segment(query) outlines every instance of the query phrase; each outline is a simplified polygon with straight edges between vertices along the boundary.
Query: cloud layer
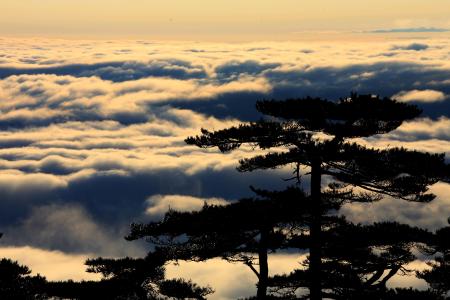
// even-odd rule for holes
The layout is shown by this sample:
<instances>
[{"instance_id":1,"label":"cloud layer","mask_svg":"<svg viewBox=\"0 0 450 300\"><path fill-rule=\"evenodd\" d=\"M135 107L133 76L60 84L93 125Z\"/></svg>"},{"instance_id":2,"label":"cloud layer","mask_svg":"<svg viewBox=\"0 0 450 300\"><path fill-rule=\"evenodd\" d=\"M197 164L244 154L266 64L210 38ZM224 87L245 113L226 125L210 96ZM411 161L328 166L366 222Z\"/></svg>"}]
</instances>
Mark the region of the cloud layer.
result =
<instances>
[{"instance_id":1,"label":"cloud layer","mask_svg":"<svg viewBox=\"0 0 450 300\"><path fill-rule=\"evenodd\" d=\"M450 62L449 41L445 39L364 41L342 44L335 41L304 43L278 42L235 44L195 43L162 43L155 41L83 41L2 39L0 43L0 192L1 230L6 233L2 243L13 252L60 251L78 260L88 254L109 256L140 255L145 252L146 245L129 243L122 240L131 222L159 218L168 207L186 210L199 208L205 202L222 204L251 194L248 185L266 188L282 188L285 184L282 179L290 176L289 169L240 174L235 169L238 159L255 154L255 149L247 148L228 154L186 146L183 141L187 136L200 133L200 128L218 129L261 117L254 109L255 100L271 98L284 99L310 95L335 99L346 96L352 91L363 93L375 93L422 106L423 118L406 123L390 134L367 139L361 142L378 147L403 146L426 151L450 153ZM346 208L345 214L357 221L374 221L387 217L410 223L419 220L421 225L431 228L442 226L450 213L448 202L448 186L436 185L437 200L424 208L402 203L380 202L370 210L360 207ZM362 214L371 211L370 217Z\"/></svg>"}]
</instances>

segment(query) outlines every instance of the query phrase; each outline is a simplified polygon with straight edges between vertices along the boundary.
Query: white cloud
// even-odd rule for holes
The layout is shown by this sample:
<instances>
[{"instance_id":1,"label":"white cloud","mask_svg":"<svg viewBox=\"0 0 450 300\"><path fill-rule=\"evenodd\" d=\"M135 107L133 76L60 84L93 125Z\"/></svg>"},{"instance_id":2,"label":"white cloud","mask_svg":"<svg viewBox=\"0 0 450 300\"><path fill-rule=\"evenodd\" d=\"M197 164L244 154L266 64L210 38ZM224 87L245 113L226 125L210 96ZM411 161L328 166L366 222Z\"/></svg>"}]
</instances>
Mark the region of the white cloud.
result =
<instances>
[{"instance_id":1,"label":"white cloud","mask_svg":"<svg viewBox=\"0 0 450 300\"><path fill-rule=\"evenodd\" d=\"M128 242L123 239L125 232L118 232L104 225L98 223L80 206L76 204L52 204L33 208L31 214L16 227L7 229L4 233L3 242L18 245L31 245L34 247L64 250L65 252L78 253L91 253L91 255L96 255L112 257L133 256L141 256L145 254L145 250L141 248L138 244Z\"/></svg>"},{"instance_id":2,"label":"white cloud","mask_svg":"<svg viewBox=\"0 0 450 300\"><path fill-rule=\"evenodd\" d=\"M205 204L212 205L226 205L230 202L220 198L201 198L184 195L153 195L146 200L147 207L146 212L147 216L148 215L160 217L164 215L169 209L180 211L196 211L201 209Z\"/></svg>"},{"instance_id":3,"label":"white cloud","mask_svg":"<svg viewBox=\"0 0 450 300\"><path fill-rule=\"evenodd\" d=\"M447 196L450 192L450 184L442 183L437 183L430 188L430 192L438 196L432 202L428 203L407 202L403 200L387 198L375 203L365 204L360 204L356 203L345 205L341 208L340 212L344 215L351 221L357 223L369 223L387 221L394 221L424 228L431 230L435 230L448 225L447 221L450 215L450 202Z\"/></svg>"},{"instance_id":4,"label":"white cloud","mask_svg":"<svg viewBox=\"0 0 450 300\"><path fill-rule=\"evenodd\" d=\"M396 130L388 134L384 139L395 138L401 140L405 140L416 141L426 139L439 139L445 141L450 141L450 118L446 117L442 117L437 120L432 120L428 118L419 119L410 121L404 123Z\"/></svg>"},{"instance_id":5,"label":"white cloud","mask_svg":"<svg viewBox=\"0 0 450 300\"><path fill-rule=\"evenodd\" d=\"M424 290L429 288L427 283L425 281L414 276L414 271L412 274L404 275L398 274L388 281L387 287L392 288L397 288L395 287L404 288L408 288L413 287L417 289ZM416 271L420 271L431 268L423 261L416 260L409 264L404 266L407 270Z\"/></svg>"},{"instance_id":6,"label":"white cloud","mask_svg":"<svg viewBox=\"0 0 450 300\"><path fill-rule=\"evenodd\" d=\"M420 90L402 91L399 93L393 96L393 98L403 102L413 102L411 101L420 102L437 102L445 100L447 97L443 92L434 90L428 90Z\"/></svg>"},{"instance_id":7,"label":"white cloud","mask_svg":"<svg viewBox=\"0 0 450 300\"><path fill-rule=\"evenodd\" d=\"M33 195L42 194L47 194L56 190L64 188L67 186L67 182L59 177L49 174L38 173L30 174L25 173L12 169L8 169L0 172L0 191L3 197L13 198L21 195L20 200L23 200L27 197L33 197Z\"/></svg>"},{"instance_id":8,"label":"white cloud","mask_svg":"<svg viewBox=\"0 0 450 300\"><path fill-rule=\"evenodd\" d=\"M50 280L54 281L67 280L71 279L76 281L87 280L99 280L102 275L89 273L85 272L86 268L84 262L90 257L87 255L78 255L68 254L58 251L52 251L27 246L23 247L0 247L0 257L10 258L17 261L21 264L26 265L33 271L33 274L40 274Z\"/></svg>"}]
</instances>

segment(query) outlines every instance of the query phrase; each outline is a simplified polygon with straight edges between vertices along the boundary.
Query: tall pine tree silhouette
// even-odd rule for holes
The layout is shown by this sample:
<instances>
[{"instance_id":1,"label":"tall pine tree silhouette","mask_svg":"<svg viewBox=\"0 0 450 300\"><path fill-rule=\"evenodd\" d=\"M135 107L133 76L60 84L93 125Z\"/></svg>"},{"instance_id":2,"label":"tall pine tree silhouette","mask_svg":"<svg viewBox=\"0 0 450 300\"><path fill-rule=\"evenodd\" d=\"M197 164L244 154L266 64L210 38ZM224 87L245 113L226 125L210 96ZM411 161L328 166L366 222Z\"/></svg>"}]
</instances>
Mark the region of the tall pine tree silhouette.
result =
<instances>
[{"instance_id":1,"label":"tall pine tree silhouette","mask_svg":"<svg viewBox=\"0 0 450 300\"><path fill-rule=\"evenodd\" d=\"M241 160L238 170L243 172L261 169L270 169L292 164L297 172L302 167L306 167L310 176L310 196L313 204L312 215L309 225L309 257L310 299L315 300L322 299L322 291L324 279L322 275L322 258L323 239L322 235L323 217L323 207L322 176L329 176L335 179L334 193L343 197L349 195L347 202L361 201L370 202L379 200L381 195L409 201L426 202L432 201L435 196L427 191L429 186L444 178L448 179L448 168L445 163L443 154L431 154L408 150L403 148L375 149L350 141L353 138L369 137L374 135L387 133L395 129L405 121L420 116L421 110L416 107L387 98L381 98L371 95L361 95L353 94L348 98L336 102L315 98L293 99L283 101L257 101L257 110L272 118L213 132L203 129L202 135L185 139L187 143L204 148L217 147L223 152L233 151L245 144L265 150L276 149L265 154ZM279 148L287 149L280 153Z\"/></svg>"}]
</instances>

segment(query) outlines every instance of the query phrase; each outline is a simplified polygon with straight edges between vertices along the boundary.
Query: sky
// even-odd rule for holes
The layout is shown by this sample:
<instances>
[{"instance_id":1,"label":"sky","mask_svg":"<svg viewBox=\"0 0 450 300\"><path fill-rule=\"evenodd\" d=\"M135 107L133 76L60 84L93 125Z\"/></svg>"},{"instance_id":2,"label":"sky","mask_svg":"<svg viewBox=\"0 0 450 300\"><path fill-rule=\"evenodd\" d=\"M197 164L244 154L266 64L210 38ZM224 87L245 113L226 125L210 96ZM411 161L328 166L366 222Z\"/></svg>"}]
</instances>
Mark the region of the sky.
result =
<instances>
[{"instance_id":1,"label":"sky","mask_svg":"<svg viewBox=\"0 0 450 300\"><path fill-rule=\"evenodd\" d=\"M93 1L85 0L2 0L0 4L2 15L0 19L0 34L41 36L76 37L88 36L92 38L107 37L141 37L165 39L177 39L210 40L297 39L300 33L307 31L362 31L389 28L402 28L423 27L450 28L450 8L447 0L434 0L425 2L421 0L390 0L369 1L345 0L341 1L327 0L310 1L300 0L248 0L244 1L234 0L218 0L214 1L200 0L97 0Z\"/></svg>"},{"instance_id":2,"label":"sky","mask_svg":"<svg viewBox=\"0 0 450 300\"><path fill-rule=\"evenodd\" d=\"M249 186L279 189L285 185L283 178L289 177L290 168L239 174L235 169L238 159L255 154L254 150L245 148L225 155L213 150L203 150L184 144L185 137L199 133L201 128L218 129L261 118L254 108L255 100L271 98L282 99L309 95L334 100L348 96L351 91L376 94L419 105L424 111L420 118L406 123L391 133L358 142L381 148L397 146L445 154L450 160L450 39L449 6L443 1L380 1L365 3L358 1L139 1L1 0L0 5L0 220L0 231L6 235L0 240L0 257L15 258L51 280L99 278L83 271L85 258L101 256L114 257L146 255L148 244L123 240L131 222L158 220L169 207L182 210L200 209L204 203L223 203L252 195ZM351 205L343 208L342 213L354 222L394 220L434 230L445 225L450 214L450 185L439 182L431 188L438 198L428 205L386 199L370 207ZM217 290L211 299L234 299L252 294L253 274L244 267L215 260L204 264L169 266L168 275L173 277L183 275L201 284L209 284ZM283 253L270 258L272 272L287 272L300 258ZM424 287L424 283L411 278L398 277L395 284Z\"/></svg>"}]
</instances>

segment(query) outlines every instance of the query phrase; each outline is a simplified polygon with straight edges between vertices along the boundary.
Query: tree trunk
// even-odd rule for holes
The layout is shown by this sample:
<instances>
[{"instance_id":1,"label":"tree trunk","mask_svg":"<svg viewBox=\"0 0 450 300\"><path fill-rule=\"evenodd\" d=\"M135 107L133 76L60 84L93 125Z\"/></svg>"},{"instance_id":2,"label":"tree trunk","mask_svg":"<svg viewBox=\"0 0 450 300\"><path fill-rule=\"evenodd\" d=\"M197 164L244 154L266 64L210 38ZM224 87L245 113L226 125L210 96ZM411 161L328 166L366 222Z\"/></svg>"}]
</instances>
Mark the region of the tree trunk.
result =
<instances>
[{"instance_id":1,"label":"tree trunk","mask_svg":"<svg viewBox=\"0 0 450 300\"><path fill-rule=\"evenodd\" d=\"M312 209L312 215L310 227L310 246L309 267L311 276L310 295L311 300L322 300L321 277L321 217L322 213L321 204L321 163L320 159L313 159L311 167L311 187Z\"/></svg>"},{"instance_id":2,"label":"tree trunk","mask_svg":"<svg viewBox=\"0 0 450 300\"><path fill-rule=\"evenodd\" d=\"M267 243L269 231L266 229L262 229L261 234L259 250L258 256L259 260L259 280L257 290L257 299L266 299L267 292L268 270L268 248Z\"/></svg>"}]
</instances>

